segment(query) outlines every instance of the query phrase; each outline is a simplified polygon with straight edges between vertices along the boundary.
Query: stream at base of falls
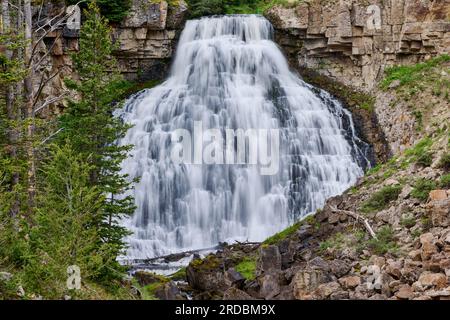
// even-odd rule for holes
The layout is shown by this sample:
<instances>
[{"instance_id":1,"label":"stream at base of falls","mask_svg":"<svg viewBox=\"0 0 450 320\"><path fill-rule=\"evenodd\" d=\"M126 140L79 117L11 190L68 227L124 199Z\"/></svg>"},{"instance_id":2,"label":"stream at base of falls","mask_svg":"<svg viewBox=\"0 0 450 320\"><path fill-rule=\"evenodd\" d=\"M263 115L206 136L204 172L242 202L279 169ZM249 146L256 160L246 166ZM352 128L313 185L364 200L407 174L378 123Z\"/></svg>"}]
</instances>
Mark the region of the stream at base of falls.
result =
<instances>
[{"instance_id":1,"label":"stream at base of falls","mask_svg":"<svg viewBox=\"0 0 450 320\"><path fill-rule=\"evenodd\" d=\"M126 239L129 246L124 262L152 258L186 251L215 247L219 242L248 241L262 241L323 206L328 198L340 194L353 185L370 165L368 158L369 146L358 138L350 113L331 95L306 83L294 72L289 69L287 61L273 39L273 27L264 17L257 15L230 15L209 17L188 21L181 35L169 77L161 85L138 93L129 98L117 115L133 126L119 144L134 146L129 157L123 163L121 171L132 179L139 178L130 194L135 198L136 212L122 222L133 234ZM260 166L246 162L218 164L173 161L173 149L177 142L173 140L174 133L183 130L193 135L192 152L214 140L210 137L195 134L199 124L204 132L212 129L225 137L228 131L267 130L279 133L279 144L271 147L272 157L277 150L277 171L262 175ZM236 136L223 151L238 149ZM244 146L243 160L248 160L252 148ZM219 156L215 150L213 157Z\"/></svg>"}]
</instances>

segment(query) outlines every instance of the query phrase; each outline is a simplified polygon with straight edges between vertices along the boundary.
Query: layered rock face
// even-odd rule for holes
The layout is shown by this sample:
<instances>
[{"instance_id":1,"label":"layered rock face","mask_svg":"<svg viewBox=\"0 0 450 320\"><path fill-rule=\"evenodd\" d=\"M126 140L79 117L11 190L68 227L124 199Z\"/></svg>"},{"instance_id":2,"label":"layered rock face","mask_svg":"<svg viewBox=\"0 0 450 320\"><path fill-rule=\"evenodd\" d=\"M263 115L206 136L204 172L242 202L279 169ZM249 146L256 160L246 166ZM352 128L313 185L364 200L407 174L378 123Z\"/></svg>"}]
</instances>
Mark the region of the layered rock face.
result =
<instances>
[{"instance_id":1,"label":"layered rock face","mask_svg":"<svg viewBox=\"0 0 450 320\"><path fill-rule=\"evenodd\" d=\"M169 67L170 59L175 48L179 32L183 28L188 12L187 4L180 0L177 6L170 6L164 1L155 4L145 0L133 0L129 15L119 24L113 25L113 38L118 44L118 49L115 53L120 68L126 79L143 81L151 79L160 79L164 78ZM42 56L46 56L49 72L53 69L63 68L65 72L52 83L53 90L60 90L63 86L62 81L64 77L72 75L70 54L80 49L78 43L80 23L57 29L45 35L44 41L47 46L40 48ZM43 22L56 17L68 10L63 1L47 3L41 11L35 10L34 20ZM46 55L47 51L51 54Z\"/></svg>"},{"instance_id":2,"label":"layered rock face","mask_svg":"<svg viewBox=\"0 0 450 320\"><path fill-rule=\"evenodd\" d=\"M315 69L321 74L330 77L347 85L368 90L372 89L383 75L383 70L388 66L399 64L416 63L429 57L450 51L450 0L372 0L368 1L354 0L333 0L327 1L311 0L299 3L295 8L274 7L266 12L266 16L273 24L276 30L277 41L286 51L294 63L303 68Z\"/></svg>"},{"instance_id":3,"label":"layered rock face","mask_svg":"<svg viewBox=\"0 0 450 320\"><path fill-rule=\"evenodd\" d=\"M143 81L157 79L162 79L168 70L170 59L176 46L179 32L182 28L187 17L187 5L184 1L180 1L178 6L170 6L164 1L157 3L141 0L133 0L132 8L126 19L119 26L113 27L113 37L119 42L119 48L116 54L121 69L127 79Z\"/></svg>"}]
</instances>

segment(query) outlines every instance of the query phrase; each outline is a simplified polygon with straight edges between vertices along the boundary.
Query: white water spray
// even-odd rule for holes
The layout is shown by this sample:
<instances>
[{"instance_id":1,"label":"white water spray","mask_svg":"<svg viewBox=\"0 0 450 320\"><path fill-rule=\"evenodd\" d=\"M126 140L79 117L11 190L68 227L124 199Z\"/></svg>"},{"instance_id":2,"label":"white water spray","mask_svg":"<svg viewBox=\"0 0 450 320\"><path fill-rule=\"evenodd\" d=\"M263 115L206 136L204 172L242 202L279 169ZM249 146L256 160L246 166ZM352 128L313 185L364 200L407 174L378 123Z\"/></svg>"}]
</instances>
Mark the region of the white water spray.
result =
<instances>
[{"instance_id":1,"label":"white water spray","mask_svg":"<svg viewBox=\"0 0 450 320\"><path fill-rule=\"evenodd\" d=\"M135 145L131 155L123 164L123 173L129 174L130 178L140 178L133 191L137 208L135 215L123 222L134 234L128 238L130 247L127 255L129 259L148 258L186 250L211 247L221 241L242 240L260 241L281 230L301 217L320 208L329 197L339 194L352 185L363 173L363 167L368 164L363 148L368 147L357 138L350 114L330 95L305 83L290 71L285 57L272 40L272 27L266 19L255 14L206 18L188 21L180 39L170 77L162 84L150 90L144 90L128 100L120 115L128 123L134 125L120 143ZM179 129L193 130L195 121L201 121L205 128L232 129L279 129L281 133L280 150L280 165L278 174L264 177L254 165L208 165L174 164L170 156L172 131Z\"/></svg>"}]
</instances>

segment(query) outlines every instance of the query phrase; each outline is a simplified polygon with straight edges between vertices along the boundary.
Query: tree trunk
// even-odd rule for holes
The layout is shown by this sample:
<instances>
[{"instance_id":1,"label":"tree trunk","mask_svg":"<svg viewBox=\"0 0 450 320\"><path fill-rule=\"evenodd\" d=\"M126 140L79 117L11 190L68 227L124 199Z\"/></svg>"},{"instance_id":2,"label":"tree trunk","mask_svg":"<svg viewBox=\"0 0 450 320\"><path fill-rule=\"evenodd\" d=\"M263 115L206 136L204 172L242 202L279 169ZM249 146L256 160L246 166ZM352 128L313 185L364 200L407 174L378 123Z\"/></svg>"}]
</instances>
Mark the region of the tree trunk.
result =
<instances>
[{"instance_id":1,"label":"tree trunk","mask_svg":"<svg viewBox=\"0 0 450 320\"><path fill-rule=\"evenodd\" d=\"M36 177L34 145L34 121L35 123L34 114L34 89L33 85L34 71L34 66L32 56L33 41L32 34L32 21L31 0L24 0L24 7L25 29L25 38L26 42L24 56L26 65L28 69L28 73L24 80L25 94L26 124L27 127L26 132L27 138L26 147L26 151L28 159L28 170L27 174L28 182L28 210L29 216L32 214L35 203L36 185Z\"/></svg>"}]
</instances>

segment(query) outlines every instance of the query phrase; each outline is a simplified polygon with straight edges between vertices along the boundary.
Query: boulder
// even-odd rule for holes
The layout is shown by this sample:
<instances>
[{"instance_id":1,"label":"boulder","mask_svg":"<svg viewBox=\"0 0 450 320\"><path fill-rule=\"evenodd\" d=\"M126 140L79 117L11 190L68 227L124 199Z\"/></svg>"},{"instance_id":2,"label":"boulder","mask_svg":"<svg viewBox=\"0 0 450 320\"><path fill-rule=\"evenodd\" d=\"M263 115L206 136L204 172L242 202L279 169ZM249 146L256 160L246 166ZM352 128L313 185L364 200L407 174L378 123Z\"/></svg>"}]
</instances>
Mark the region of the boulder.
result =
<instances>
[{"instance_id":1,"label":"boulder","mask_svg":"<svg viewBox=\"0 0 450 320\"><path fill-rule=\"evenodd\" d=\"M282 262L281 254L280 254L278 246L272 245L266 247L261 245L259 258L257 264L257 270L258 274L266 273L272 270L281 270Z\"/></svg>"},{"instance_id":2,"label":"boulder","mask_svg":"<svg viewBox=\"0 0 450 320\"><path fill-rule=\"evenodd\" d=\"M423 272L420 276L418 280L418 284L423 288L425 289L430 288L434 288L441 289L447 287L447 278L445 274L439 273Z\"/></svg>"},{"instance_id":3,"label":"boulder","mask_svg":"<svg viewBox=\"0 0 450 320\"><path fill-rule=\"evenodd\" d=\"M340 291L341 287L338 282L333 281L333 282L324 283L319 285L315 291L315 296L316 294L319 298L324 299L328 298L332 294L336 292Z\"/></svg>"},{"instance_id":4,"label":"boulder","mask_svg":"<svg viewBox=\"0 0 450 320\"><path fill-rule=\"evenodd\" d=\"M445 190L433 190L430 194L429 199L431 200L427 203L426 210L427 214L431 219L433 226L438 227L446 227L450 226L450 197L448 197Z\"/></svg>"},{"instance_id":5,"label":"boulder","mask_svg":"<svg viewBox=\"0 0 450 320\"><path fill-rule=\"evenodd\" d=\"M225 291L223 296L223 300L254 300L254 298L245 292L237 288L233 287L231 287Z\"/></svg>"},{"instance_id":6,"label":"boulder","mask_svg":"<svg viewBox=\"0 0 450 320\"><path fill-rule=\"evenodd\" d=\"M436 240L432 233L425 233L420 236L421 250L421 255L422 261L429 260L433 254L437 253L438 249L436 245L435 246Z\"/></svg>"},{"instance_id":7,"label":"boulder","mask_svg":"<svg viewBox=\"0 0 450 320\"><path fill-rule=\"evenodd\" d=\"M267 300L273 299L275 296L279 294L281 290L279 282L279 276L275 274L266 274L261 278L259 279L260 285L260 289L259 296Z\"/></svg>"},{"instance_id":8,"label":"boulder","mask_svg":"<svg viewBox=\"0 0 450 320\"><path fill-rule=\"evenodd\" d=\"M313 298L313 291L317 289L318 286L326 281L326 277L322 270L302 270L297 272L294 277L291 284L292 285L294 297L301 300L308 300Z\"/></svg>"},{"instance_id":9,"label":"boulder","mask_svg":"<svg viewBox=\"0 0 450 320\"><path fill-rule=\"evenodd\" d=\"M410 299L414 298L414 292L410 285L403 285L401 286L400 286L398 291L394 294L397 298L405 300L406 299Z\"/></svg>"},{"instance_id":10,"label":"boulder","mask_svg":"<svg viewBox=\"0 0 450 320\"><path fill-rule=\"evenodd\" d=\"M351 268L349 264L342 260L336 259L329 263L331 271L336 277L340 278L344 276L350 272Z\"/></svg>"},{"instance_id":11,"label":"boulder","mask_svg":"<svg viewBox=\"0 0 450 320\"><path fill-rule=\"evenodd\" d=\"M358 276L347 276L343 277L338 280L339 282L344 288L349 289L353 289L357 287L357 286L361 284L361 278Z\"/></svg>"},{"instance_id":12,"label":"boulder","mask_svg":"<svg viewBox=\"0 0 450 320\"><path fill-rule=\"evenodd\" d=\"M158 299L163 300L185 300L185 299L181 294L180 290L179 289L173 281L169 281L171 282L166 283L158 289L155 291L155 295Z\"/></svg>"},{"instance_id":13,"label":"boulder","mask_svg":"<svg viewBox=\"0 0 450 320\"><path fill-rule=\"evenodd\" d=\"M238 272L233 268L229 268L225 273L224 279L226 284L229 286L235 286L240 287L244 284L245 280L245 278Z\"/></svg>"}]
</instances>

